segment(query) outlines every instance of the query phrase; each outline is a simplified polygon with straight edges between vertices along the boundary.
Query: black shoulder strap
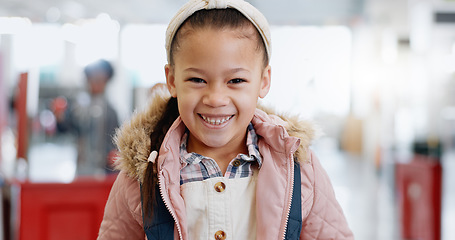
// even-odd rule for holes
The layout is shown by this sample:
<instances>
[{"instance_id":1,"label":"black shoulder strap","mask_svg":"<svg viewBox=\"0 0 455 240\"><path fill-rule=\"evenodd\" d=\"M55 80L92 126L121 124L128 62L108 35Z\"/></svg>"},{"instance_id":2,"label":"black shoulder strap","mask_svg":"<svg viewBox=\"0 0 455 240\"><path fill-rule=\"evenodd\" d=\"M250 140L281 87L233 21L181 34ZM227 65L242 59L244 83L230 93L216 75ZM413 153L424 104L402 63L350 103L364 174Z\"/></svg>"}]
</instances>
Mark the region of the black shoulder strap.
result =
<instances>
[{"instance_id":1,"label":"black shoulder strap","mask_svg":"<svg viewBox=\"0 0 455 240\"><path fill-rule=\"evenodd\" d=\"M156 198L155 204L153 207L153 218L147 217L150 214L146 214L142 210L144 231L146 235L148 240L174 240L174 220L166 207L162 198L160 192L158 185L156 185L155 194L155 200ZM143 205L143 197L141 194L141 202ZM141 186L142 189L142 183Z\"/></svg>"},{"instance_id":2,"label":"black shoulder strap","mask_svg":"<svg viewBox=\"0 0 455 240\"><path fill-rule=\"evenodd\" d=\"M300 234L302 227L302 222L301 195L301 176L300 167L299 163L294 161L294 176L293 193L291 205L288 220L285 239L288 240L294 239L298 240L300 238Z\"/></svg>"}]
</instances>

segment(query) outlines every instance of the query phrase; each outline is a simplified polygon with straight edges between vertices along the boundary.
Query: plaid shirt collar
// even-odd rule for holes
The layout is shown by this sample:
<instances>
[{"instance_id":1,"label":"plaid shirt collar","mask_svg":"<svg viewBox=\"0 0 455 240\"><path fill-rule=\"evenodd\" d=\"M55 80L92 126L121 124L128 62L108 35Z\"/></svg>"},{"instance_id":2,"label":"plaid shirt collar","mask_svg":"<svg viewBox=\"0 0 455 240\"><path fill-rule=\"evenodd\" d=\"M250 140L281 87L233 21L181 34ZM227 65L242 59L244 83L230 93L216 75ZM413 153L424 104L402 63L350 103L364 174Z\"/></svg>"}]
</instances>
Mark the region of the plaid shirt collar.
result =
<instances>
[{"instance_id":1,"label":"plaid shirt collar","mask_svg":"<svg viewBox=\"0 0 455 240\"><path fill-rule=\"evenodd\" d=\"M185 133L182 137L180 147L180 160L183 166L181 170L181 184L188 183L186 182L201 181L213 177L223 177L220 169L214 160L196 153L188 153L187 151L188 129ZM253 163L257 163L259 169L262 165L262 160L257 143L258 138L256 133L252 124L250 123L247 128L247 135L246 144L248 151L248 155L239 153L230 163L224 176L231 178L239 178L251 176L253 173Z\"/></svg>"}]
</instances>

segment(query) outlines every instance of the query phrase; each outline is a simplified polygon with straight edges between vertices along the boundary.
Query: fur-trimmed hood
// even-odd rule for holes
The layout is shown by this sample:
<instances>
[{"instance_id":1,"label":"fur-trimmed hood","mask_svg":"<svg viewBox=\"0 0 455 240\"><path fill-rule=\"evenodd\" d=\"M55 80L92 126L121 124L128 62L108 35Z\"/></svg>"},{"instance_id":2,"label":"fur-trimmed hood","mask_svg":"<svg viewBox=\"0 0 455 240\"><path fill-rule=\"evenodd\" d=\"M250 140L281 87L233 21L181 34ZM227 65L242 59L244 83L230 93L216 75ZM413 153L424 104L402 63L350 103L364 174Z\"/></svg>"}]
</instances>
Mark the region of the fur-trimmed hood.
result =
<instances>
[{"instance_id":1,"label":"fur-trimmed hood","mask_svg":"<svg viewBox=\"0 0 455 240\"><path fill-rule=\"evenodd\" d=\"M150 135L154 127L163 113L170 96L169 92L164 89L158 89L153 92L148 105L144 110L134 113L130 120L125 122L116 132L114 141L117 146L119 153L115 163L115 168L124 172L129 176L142 182L144 173L147 166L147 160L150 154L151 142ZM312 123L300 120L297 116L287 116L283 114L275 114L273 110L262 106L257 107L273 118L278 118L281 125L283 125L290 136L300 139L300 144L295 154L296 158L301 162L306 162L310 161L309 154L309 147L315 135L315 129Z\"/></svg>"}]
</instances>

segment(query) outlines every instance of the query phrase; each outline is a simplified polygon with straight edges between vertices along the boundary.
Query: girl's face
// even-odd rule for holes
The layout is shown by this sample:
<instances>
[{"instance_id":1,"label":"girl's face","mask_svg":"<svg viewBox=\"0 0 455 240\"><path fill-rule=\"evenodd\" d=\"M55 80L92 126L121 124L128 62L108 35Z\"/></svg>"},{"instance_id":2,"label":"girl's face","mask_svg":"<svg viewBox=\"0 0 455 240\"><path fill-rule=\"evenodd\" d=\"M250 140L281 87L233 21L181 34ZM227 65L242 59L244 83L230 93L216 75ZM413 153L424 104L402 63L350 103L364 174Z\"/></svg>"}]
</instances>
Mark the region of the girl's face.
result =
<instances>
[{"instance_id":1,"label":"girl's face","mask_svg":"<svg viewBox=\"0 0 455 240\"><path fill-rule=\"evenodd\" d=\"M181 118L189 130L188 150L207 156L225 151L225 153L242 152L245 147L246 129L252 118L256 108L258 97L264 98L269 90L271 73L270 66L263 67L263 53L257 49L257 39L244 37L239 30L226 29L220 30L208 28L203 28L185 33L174 56L174 66L166 65L165 69L168 87L172 96L178 98L178 106Z\"/></svg>"}]
</instances>

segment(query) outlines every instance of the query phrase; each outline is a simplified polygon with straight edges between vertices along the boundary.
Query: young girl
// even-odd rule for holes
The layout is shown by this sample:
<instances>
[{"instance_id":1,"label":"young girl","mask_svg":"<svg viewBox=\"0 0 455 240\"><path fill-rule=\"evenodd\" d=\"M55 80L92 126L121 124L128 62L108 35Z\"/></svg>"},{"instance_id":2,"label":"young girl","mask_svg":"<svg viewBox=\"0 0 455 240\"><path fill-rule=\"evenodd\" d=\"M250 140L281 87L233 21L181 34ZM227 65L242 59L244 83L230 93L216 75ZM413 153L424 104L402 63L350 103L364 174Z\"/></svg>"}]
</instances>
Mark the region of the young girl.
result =
<instances>
[{"instance_id":1,"label":"young girl","mask_svg":"<svg viewBox=\"0 0 455 240\"><path fill-rule=\"evenodd\" d=\"M106 207L98 239L217 239L354 239L341 209L335 198L329 178L309 147L314 132L310 125L295 118L274 115L257 109L257 101L268 93L271 80L271 69L269 65L271 54L271 42L268 23L262 14L244 0L192 0L181 8L169 25L166 36L168 63L165 67L168 92L159 89L147 110L137 114L117 132L116 140L120 153L117 163L120 173L112 188Z\"/></svg>"}]
</instances>

